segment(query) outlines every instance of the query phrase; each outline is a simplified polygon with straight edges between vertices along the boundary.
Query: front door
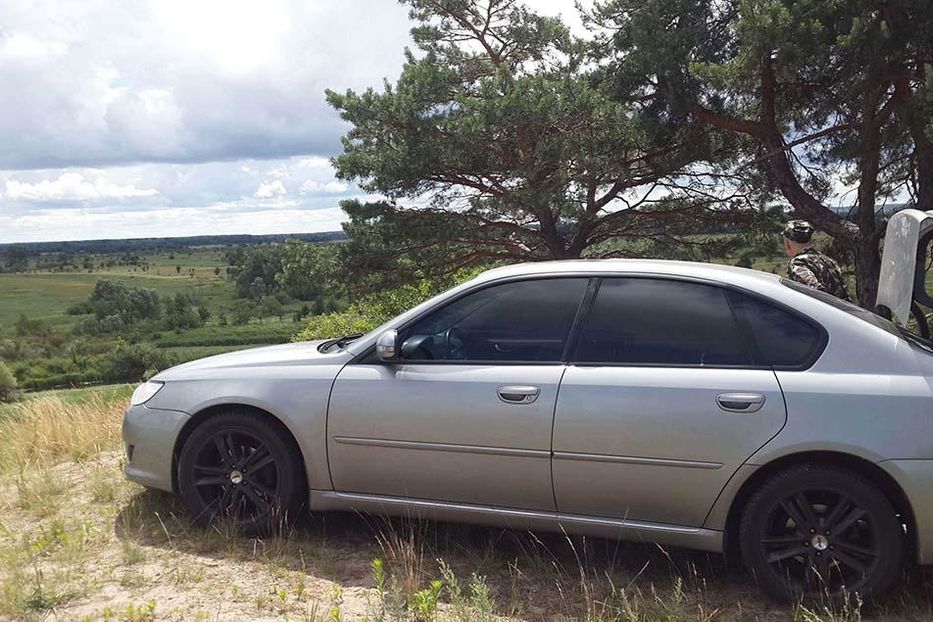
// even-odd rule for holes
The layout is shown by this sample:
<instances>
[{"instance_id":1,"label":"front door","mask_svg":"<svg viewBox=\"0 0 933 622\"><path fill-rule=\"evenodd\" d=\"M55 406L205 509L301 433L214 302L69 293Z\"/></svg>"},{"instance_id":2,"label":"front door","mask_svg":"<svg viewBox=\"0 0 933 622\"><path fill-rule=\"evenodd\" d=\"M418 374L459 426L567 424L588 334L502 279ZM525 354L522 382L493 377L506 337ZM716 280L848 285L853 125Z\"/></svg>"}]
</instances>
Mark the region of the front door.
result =
<instances>
[{"instance_id":1,"label":"front door","mask_svg":"<svg viewBox=\"0 0 933 622\"><path fill-rule=\"evenodd\" d=\"M588 278L551 278L500 283L473 290L399 330L400 360L389 364L367 359L346 366L336 379L331 396L328 420L328 454L334 488L339 491L541 510L555 510L550 468L552 424L568 337L586 291Z\"/></svg>"},{"instance_id":2,"label":"front door","mask_svg":"<svg viewBox=\"0 0 933 622\"><path fill-rule=\"evenodd\" d=\"M734 293L718 287L693 282L655 278L615 278L602 280L590 316L560 388L554 431L554 485L558 511L700 527L722 488L740 465L784 426L786 415L782 394L773 370L757 361L750 334L736 323L730 298Z\"/></svg>"}]
</instances>

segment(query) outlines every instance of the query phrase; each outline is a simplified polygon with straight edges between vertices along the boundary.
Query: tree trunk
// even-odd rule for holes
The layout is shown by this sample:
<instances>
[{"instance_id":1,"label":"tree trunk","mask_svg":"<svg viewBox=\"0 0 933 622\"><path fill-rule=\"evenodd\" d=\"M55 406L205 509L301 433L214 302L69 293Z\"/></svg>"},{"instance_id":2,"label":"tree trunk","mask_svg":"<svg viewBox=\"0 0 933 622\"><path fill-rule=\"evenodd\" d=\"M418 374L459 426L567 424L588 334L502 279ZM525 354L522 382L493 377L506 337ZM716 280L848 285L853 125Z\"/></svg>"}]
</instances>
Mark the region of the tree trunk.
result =
<instances>
[{"instance_id":1,"label":"tree trunk","mask_svg":"<svg viewBox=\"0 0 933 622\"><path fill-rule=\"evenodd\" d=\"M856 286L856 297L860 306L870 310L874 309L877 296L881 262L876 236L867 235L859 238L856 243L855 264Z\"/></svg>"},{"instance_id":2,"label":"tree trunk","mask_svg":"<svg viewBox=\"0 0 933 622\"><path fill-rule=\"evenodd\" d=\"M916 120L911 127L915 145L915 149L917 197L916 208L925 211L933 210L933 142L925 135L923 122Z\"/></svg>"}]
</instances>

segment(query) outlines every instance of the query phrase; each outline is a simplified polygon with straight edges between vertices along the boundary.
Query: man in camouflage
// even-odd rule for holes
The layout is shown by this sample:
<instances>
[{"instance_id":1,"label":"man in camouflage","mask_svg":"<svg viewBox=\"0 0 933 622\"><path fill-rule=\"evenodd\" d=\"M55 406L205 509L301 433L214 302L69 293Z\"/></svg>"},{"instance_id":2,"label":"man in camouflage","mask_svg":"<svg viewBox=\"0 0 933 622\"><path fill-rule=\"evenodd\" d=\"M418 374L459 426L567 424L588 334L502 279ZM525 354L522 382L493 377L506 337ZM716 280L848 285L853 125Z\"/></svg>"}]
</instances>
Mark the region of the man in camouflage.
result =
<instances>
[{"instance_id":1,"label":"man in camouflage","mask_svg":"<svg viewBox=\"0 0 933 622\"><path fill-rule=\"evenodd\" d=\"M790 220L784 228L784 244L785 252L791 259L788 265L788 278L792 280L831 294L846 301L850 300L839 265L832 259L816 250L811 242L814 229L808 222L801 220Z\"/></svg>"}]
</instances>

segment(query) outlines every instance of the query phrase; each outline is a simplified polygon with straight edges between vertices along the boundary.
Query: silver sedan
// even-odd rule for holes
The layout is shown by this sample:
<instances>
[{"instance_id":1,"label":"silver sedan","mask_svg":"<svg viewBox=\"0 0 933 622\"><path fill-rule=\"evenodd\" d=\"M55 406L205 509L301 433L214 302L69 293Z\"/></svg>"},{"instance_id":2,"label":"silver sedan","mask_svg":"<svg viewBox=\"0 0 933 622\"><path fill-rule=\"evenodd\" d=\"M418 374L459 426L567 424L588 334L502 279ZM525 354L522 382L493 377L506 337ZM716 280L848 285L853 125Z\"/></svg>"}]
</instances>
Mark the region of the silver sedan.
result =
<instances>
[{"instance_id":1,"label":"silver sedan","mask_svg":"<svg viewBox=\"0 0 933 622\"><path fill-rule=\"evenodd\" d=\"M532 529L550 529L721 552L737 551L763 587L780 599L849 592L877 598L895 583L906 560L933 563L933 355L930 346L877 315L769 274L731 267L664 261L608 260L541 263L495 269L420 305L362 337L269 347L206 358L165 371L137 389L124 421L128 477L143 485L178 493L198 523L231 519L247 530L262 529L289 512L347 510L457 520Z\"/></svg>"}]
</instances>

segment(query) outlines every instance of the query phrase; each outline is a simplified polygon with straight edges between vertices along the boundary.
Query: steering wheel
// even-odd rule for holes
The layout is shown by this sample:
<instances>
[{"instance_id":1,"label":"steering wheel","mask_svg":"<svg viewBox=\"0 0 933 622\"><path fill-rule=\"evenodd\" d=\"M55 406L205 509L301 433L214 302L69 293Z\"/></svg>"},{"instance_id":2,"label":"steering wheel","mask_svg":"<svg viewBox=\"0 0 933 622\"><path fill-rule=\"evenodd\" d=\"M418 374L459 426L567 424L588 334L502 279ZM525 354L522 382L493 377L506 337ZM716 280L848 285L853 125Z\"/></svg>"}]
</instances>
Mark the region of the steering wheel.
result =
<instances>
[{"instance_id":1,"label":"steering wheel","mask_svg":"<svg viewBox=\"0 0 933 622\"><path fill-rule=\"evenodd\" d=\"M461 360L466 358L466 335L462 330L455 327L452 327L444 332L444 341L447 355L446 358L456 360Z\"/></svg>"}]
</instances>

